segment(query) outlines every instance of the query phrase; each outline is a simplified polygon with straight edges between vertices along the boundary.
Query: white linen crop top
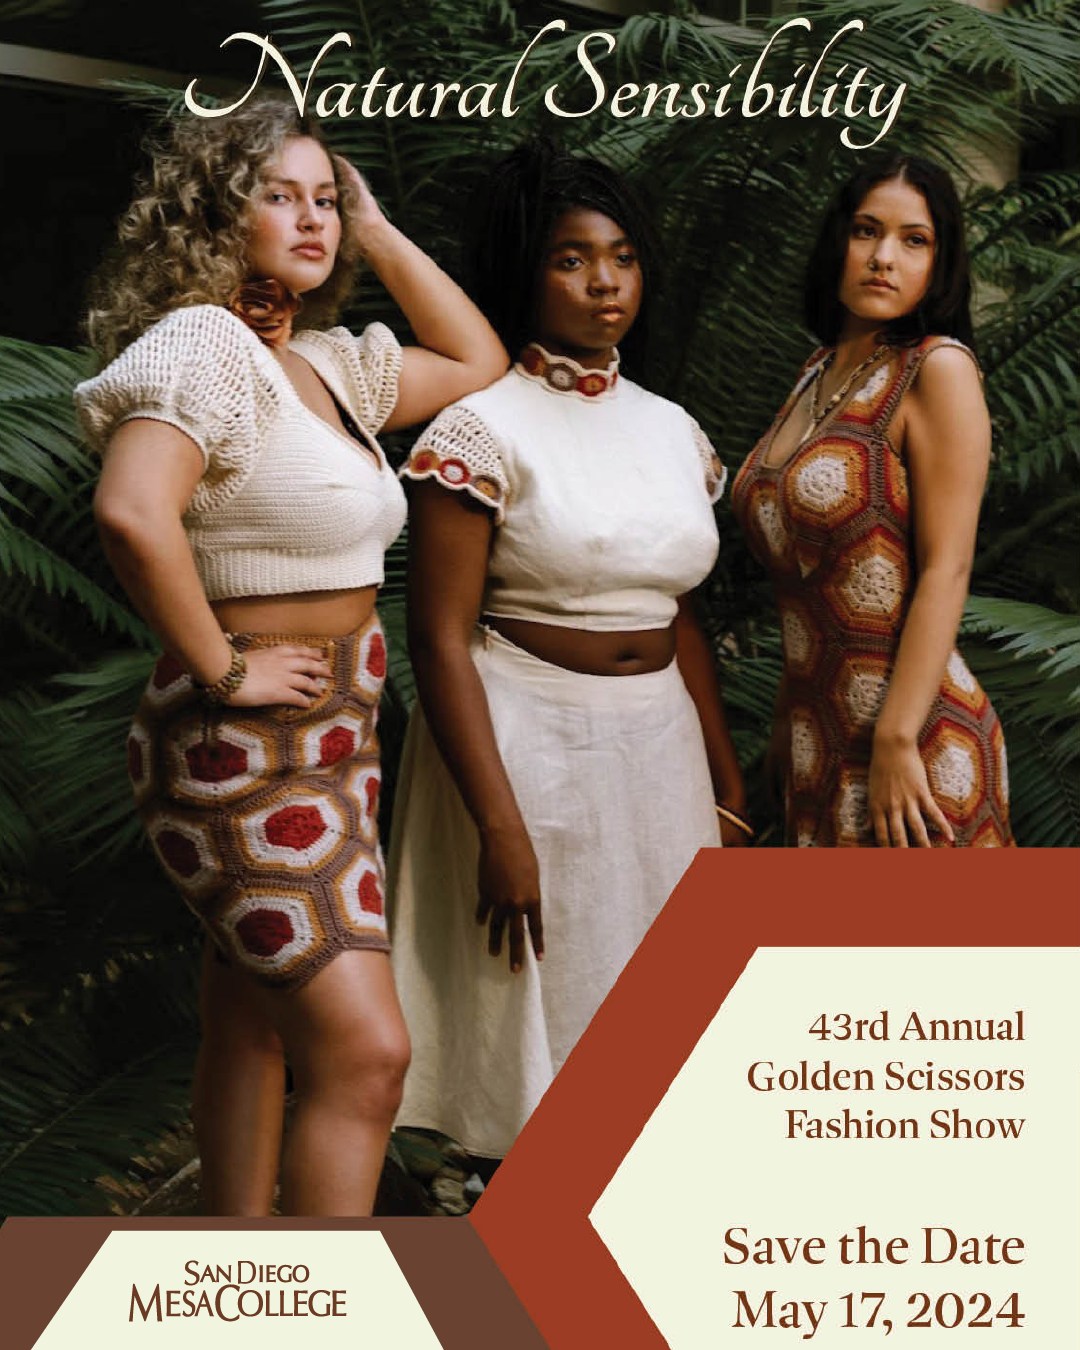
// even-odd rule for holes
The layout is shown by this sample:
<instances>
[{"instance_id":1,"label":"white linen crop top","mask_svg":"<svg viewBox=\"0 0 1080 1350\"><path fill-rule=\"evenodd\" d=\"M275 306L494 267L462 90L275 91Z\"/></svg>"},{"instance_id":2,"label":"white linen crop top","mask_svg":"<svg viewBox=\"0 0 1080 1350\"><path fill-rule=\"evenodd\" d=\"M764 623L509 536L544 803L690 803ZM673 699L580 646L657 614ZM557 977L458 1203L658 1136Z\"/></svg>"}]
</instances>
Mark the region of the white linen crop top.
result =
<instances>
[{"instance_id":1,"label":"white linen crop top","mask_svg":"<svg viewBox=\"0 0 1080 1350\"><path fill-rule=\"evenodd\" d=\"M677 598L707 577L719 550L712 505L722 493L727 473L700 428L684 410L618 375L617 360L607 372L589 371L532 343L518 363L491 387L464 398L441 413L418 440L400 474L409 480L433 479L448 489L467 492L494 512L495 528L482 607L484 614L601 631L665 628L676 616Z\"/></svg>"},{"instance_id":2,"label":"white linen crop top","mask_svg":"<svg viewBox=\"0 0 1080 1350\"><path fill-rule=\"evenodd\" d=\"M402 350L386 325L372 324L357 338L343 328L297 333L288 346L307 360L354 423L365 445L333 428L303 403L280 364L246 324L221 306L201 305L174 310L145 332L97 376L76 386L75 403L89 443L101 454L119 424L138 417L167 422L188 434L202 452L206 467L182 519L208 599L358 588L383 582L383 553L401 530L407 512L402 488L374 437L396 404Z\"/></svg>"}]
</instances>

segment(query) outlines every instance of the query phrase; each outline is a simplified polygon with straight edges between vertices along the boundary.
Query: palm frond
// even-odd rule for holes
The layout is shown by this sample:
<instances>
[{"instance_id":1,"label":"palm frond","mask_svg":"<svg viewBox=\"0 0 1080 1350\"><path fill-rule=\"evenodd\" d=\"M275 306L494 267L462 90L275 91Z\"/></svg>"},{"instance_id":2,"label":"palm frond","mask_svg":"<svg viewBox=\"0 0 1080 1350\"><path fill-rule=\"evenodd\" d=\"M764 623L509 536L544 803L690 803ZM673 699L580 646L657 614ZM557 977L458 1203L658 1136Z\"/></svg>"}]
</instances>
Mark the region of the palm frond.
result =
<instances>
[{"instance_id":1,"label":"palm frond","mask_svg":"<svg viewBox=\"0 0 1080 1350\"><path fill-rule=\"evenodd\" d=\"M1080 616L1056 613L1036 605L989 597L971 596L965 610L966 626L973 631L988 633L1003 644L1005 650L1021 657L1038 657L1038 673L1047 678L1059 675L1072 675L1076 683L1069 701L1080 707Z\"/></svg>"},{"instance_id":2,"label":"palm frond","mask_svg":"<svg viewBox=\"0 0 1080 1350\"><path fill-rule=\"evenodd\" d=\"M1015 5L1003 12L989 12L956 0L939 0L930 6L922 0L881 0L870 12L856 3L827 1L807 7L806 13L819 12L837 24L849 18L864 18L867 23L865 51L874 57L875 72L906 66L914 87L920 88L948 69L963 89L975 91L978 102L986 103L1006 88L1026 97L1066 105L1076 97L1080 52L1080 21L1073 3L1060 3L1052 23L1035 6ZM963 117L959 96L947 102L950 119Z\"/></svg>"},{"instance_id":3,"label":"palm frond","mask_svg":"<svg viewBox=\"0 0 1080 1350\"><path fill-rule=\"evenodd\" d=\"M79 0L0 0L0 21L7 22L35 18L60 19L70 17L79 8Z\"/></svg>"},{"instance_id":4,"label":"palm frond","mask_svg":"<svg viewBox=\"0 0 1080 1350\"><path fill-rule=\"evenodd\" d=\"M1009 755L1013 826L1019 843L1031 846L1073 847L1080 843L1080 619L1023 602L973 595L966 608L964 630L976 639L964 645L970 662L995 705L1005 727Z\"/></svg>"},{"instance_id":5,"label":"palm frond","mask_svg":"<svg viewBox=\"0 0 1080 1350\"><path fill-rule=\"evenodd\" d=\"M967 210L971 256L976 269L983 264L984 255L1005 241L1024 240L1033 226L1056 232L1067 232L1075 222L1077 205L1080 200L1080 172L1046 172L1031 180L1012 183L1003 188L980 187L968 197Z\"/></svg>"},{"instance_id":6,"label":"palm frond","mask_svg":"<svg viewBox=\"0 0 1080 1350\"><path fill-rule=\"evenodd\" d=\"M92 357L89 352L46 347L5 336L0 341L0 405L20 402L25 399L69 399L74 384L91 374Z\"/></svg>"},{"instance_id":7,"label":"palm frond","mask_svg":"<svg viewBox=\"0 0 1080 1350\"><path fill-rule=\"evenodd\" d=\"M154 658L145 652L105 653L88 671L56 677L55 688L70 691L53 701L26 729L27 755L38 771L37 797L53 838L79 847L83 866L99 858L109 860L125 854L139 836L124 759L127 731L138 696L149 675Z\"/></svg>"},{"instance_id":8,"label":"palm frond","mask_svg":"<svg viewBox=\"0 0 1080 1350\"><path fill-rule=\"evenodd\" d=\"M39 587L45 594L74 598L86 608L92 620L102 632L111 629L145 645L149 642L146 626L124 606L47 546L0 516L0 568L6 575L20 577L31 585Z\"/></svg>"},{"instance_id":9,"label":"palm frond","mask_svg":"<svg viewBox=\"0 0 1080 1350\"><path fill-rule=\"evenodd\" d=\"M126 1178L131 1158L177 1126L186 1116L194 1045L193 986L190 962L166 970L159 964L118 971L114 983L89 991L80 1004L20 1027L10 1027L0 1039L0 1212L43 1214L101 1213L107 1206L97 1186L102 1177ZM129 1014L133 1005L141 1011L136 1019Z\"/></svg>"},{"instance_id":10,"label":"palm frond","mask_svg":"<svg viewBox=\"0 0 1080 1350\"><path fill-rule=\"evenodd\" d=\"M1012 826L1019 844L1030 847L1075 847L1080 845L1080 724L1077 719L1076 700L1077 681L1074 672L1047 677L1044 672L1044 653L1032 652L1026 657L975 636L965 641L965 655L1001 717L1005 729L1009 770Z\"/></svg>"},{"instance_id":11,"label":"palm frond","mask_svg":"<svg viewBox=\"0 0 1080 1350\"><path fill-rule=\"evenodd\" d=\"M145 646L149 639L145 627L119 599L96 540L90 509L91 488L97 470L77 432L72 403L73 385L89 372L89 356L0 337L0 521L0 575L18 583L3 616L26 622L27 597L54 597L75 602L99 631L117 633Z\"/></svg>"}]
</instances>

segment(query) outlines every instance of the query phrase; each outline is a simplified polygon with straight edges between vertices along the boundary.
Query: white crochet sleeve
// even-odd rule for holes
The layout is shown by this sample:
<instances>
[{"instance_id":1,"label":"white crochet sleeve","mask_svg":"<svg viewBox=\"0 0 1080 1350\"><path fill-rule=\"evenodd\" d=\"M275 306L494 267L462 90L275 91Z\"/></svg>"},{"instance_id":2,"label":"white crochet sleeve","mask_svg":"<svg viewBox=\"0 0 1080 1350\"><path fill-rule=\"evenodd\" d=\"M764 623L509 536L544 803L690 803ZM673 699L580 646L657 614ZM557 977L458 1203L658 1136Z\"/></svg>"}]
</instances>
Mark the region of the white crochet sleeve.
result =
<instances>
[{"instance_id":1,"label":"white crochet sleeve","mask_svg":"<svg viewBox=\"0 0 1080 1350\"><path fill-rule=\"evenodd\" d=\"M278 396L273 383L259 367L252 337L235 317L219 306L199 305L173 311L141 335L97 376L78 385L74 392L77 413L87 441L93 450L102 455L118 426L137 417L169 423L187 434L202 451L206 469L191 502L192 509L210 509L234 495L256 462L267 427L276 411Z\"/></svg>"},{"instance_id":2,"label":"white crochet sleeve","mask_svg":"<svg viewBox=\"0 0 1080 1350\"><path fill-rule=\"evenodd\" d=\"M357 336L341 325L327 331L301 330L291 344L302 353L305 345L327 356L341 376L349 403L349 409L366 430L374 434L384 425L397 402L402 361L402 351L398 340L387 325L377 322L369 325Z\"/></svg>"},{"instance_id":3,"label":"white crochet sleeve","mask_svg":"<svg viewBox=\"0 0 1080 1350\"><path fill-rule=\"evenodd\" d=\"M464 491L494 511L496 525L502 525L510 492L509 480L498 442L484 421L467 406L456 404L447 408L429 425L413 448L399 476L415 481L433 478L442 486L455 491Z\"/></svg>"},{"instance_id":4,"label":"white crochet sleeve","mask_svg":"<svg viewBox=\"0 0 1080 1350\"><path fill-rule=\"evenodd\" d=\"M696 421L692 421L692 429L694 440L702 465L706 490L710 503L716 504L722 496L727 482L727 469L720 459L711 443Z\"/></svg>"}]
</instances>

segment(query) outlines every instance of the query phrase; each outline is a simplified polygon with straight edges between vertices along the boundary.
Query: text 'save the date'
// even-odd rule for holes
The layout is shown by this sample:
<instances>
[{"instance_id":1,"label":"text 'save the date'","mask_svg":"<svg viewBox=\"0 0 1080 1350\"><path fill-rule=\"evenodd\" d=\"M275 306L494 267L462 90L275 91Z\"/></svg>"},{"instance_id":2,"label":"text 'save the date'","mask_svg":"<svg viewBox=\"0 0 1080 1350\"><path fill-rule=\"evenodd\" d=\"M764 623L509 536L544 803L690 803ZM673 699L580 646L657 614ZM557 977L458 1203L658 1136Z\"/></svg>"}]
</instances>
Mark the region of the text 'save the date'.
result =
<instances>
[{"instance_id":1,"label":"text 'save the date'","mask_svg":"<svg viewBox=\"0 0 1080 1350\"><path fill-rule=\"evenodd\" d=\"M823 1266L833 1257L843 1266L904 1265L912 1261L931 1267L956 1263L963 1266L1020 1266L1025 1260L1025 1243L1019 1236L964 1235L945 1225L924 1226L915 1241L903 1236L875 1237L864 1224L839 1235L831 1246L823 1236L752 1236L746 1227L729 1227L724 1234L724 1265L780 1266ZM992 1295L982 1290L970 1293L913 1291L906 1299L902 1325L911 1328L961 1328L1022 1327L1024 1318L1017 1293ZM788 1299L774 1289L758 1290L736 1289L733 1328L785 1329L799 1331L803 1340L813 1339L825 1318L831 1302L826 1299ZM896 1327L895 1297L880 1291L848 1291L836 1298L834 1320L838 1329L875 1328L887 1335Z\"/></svg>"}]
</instances>

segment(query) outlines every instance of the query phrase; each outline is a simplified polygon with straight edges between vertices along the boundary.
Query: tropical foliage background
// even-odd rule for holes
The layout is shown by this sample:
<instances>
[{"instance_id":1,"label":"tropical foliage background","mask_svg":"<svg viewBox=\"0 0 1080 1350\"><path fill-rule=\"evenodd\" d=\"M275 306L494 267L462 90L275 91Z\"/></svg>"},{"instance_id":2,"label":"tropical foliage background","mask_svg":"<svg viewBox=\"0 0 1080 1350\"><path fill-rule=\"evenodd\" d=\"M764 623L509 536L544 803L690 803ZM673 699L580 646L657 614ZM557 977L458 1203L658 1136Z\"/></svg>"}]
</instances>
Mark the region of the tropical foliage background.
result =
<instances>
[{"instance_id":1,"label":"tropical foliage background","mask_svg":"<svg viewBox=\"0 0 1080 1350\"><path fill-rule=\"evenodd\" d=\"M74 429L70 390L92 368L89 354L0 339L0 636L6 652L0 691L0 1212L78 1213L136 1206L183 1128L193 1041L193 928L139 841L130 808L123 758L125 725L150 662L154 641L117 592L97 548L89 508L94 469ZM618 49L603 66L609 89L624 81L709 81L754 57L768 33L700 19L690 4L616 24L555 5L514 6L502 0L264 0L265 25L301 71L331 32L350 32L354 47L323 65L326 80L363 80L380 65L407 85L435 78L505 81L539 22L563 17L569 31L536 47L520 81L515 119L353 119L326 125L335 145L364 169L393 217L455 271L462 201L482 177L484 159L537 129L625 168L653 198L668 268L658 298L646 383L690 407L734 468L768 422L810 345L798 317L799 273L825 200L853 163L834 121L551 118L538 93L557 79L572 98L573 46L586 28L619 29ZM964 184L979 296L978 340L995 427L995 456L963 633L966 652L998 707L1008 733L1016 834L1025 846L1080 845L1080 580L1078 576L1080 271L1080 172L1058 170L987 188L972 168L1080 103L1080 6L1076 0L1026 0L994 15L953 0L887 0L872 7L846 0L806 0L797 7L815 27L784 46L780 72L817 56L826 37L850 19L870 16L869 31L846 40L838 61L866 63L888 86L909 85L890 144L928 153L950 165ZM721 508L722 555L707 592L709 622L743 761L756 784L779 666L779 639L767 589ZM413 691L401 640L397 642L387 729L390 759ZM392 557L384 609L392 631L403 631L402 548ZM396 319L377 287L363 288L350 320ZM164 96L142 88L131 95L151 104Z\"/></svg>"}]
</instances>

